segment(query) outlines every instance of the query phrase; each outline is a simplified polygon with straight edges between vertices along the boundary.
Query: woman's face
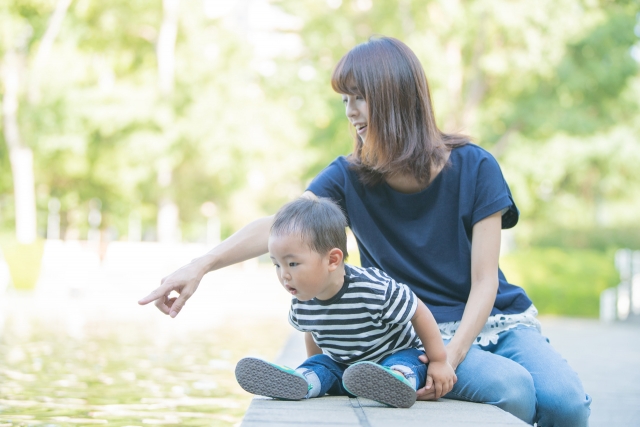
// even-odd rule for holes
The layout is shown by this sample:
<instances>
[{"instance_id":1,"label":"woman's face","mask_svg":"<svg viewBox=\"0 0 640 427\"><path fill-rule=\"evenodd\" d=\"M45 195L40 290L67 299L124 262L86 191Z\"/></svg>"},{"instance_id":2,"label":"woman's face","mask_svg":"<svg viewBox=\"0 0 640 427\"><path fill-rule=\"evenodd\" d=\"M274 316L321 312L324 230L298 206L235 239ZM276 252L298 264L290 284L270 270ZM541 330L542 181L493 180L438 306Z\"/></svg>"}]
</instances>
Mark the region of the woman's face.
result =
<instances>
[{"instance_id":1,"label":"woman's face","mask_svg":"<svg viewBox=\"0 0 640 427\"><path fill-rule=\"evenodd\" d=\"M368 125L368 108L366 100L362 96L358 95L343 94L342 98L346 111L346 115L350 122L356 129L358 134L364 143Z\"/></svg>"}]
</instances>

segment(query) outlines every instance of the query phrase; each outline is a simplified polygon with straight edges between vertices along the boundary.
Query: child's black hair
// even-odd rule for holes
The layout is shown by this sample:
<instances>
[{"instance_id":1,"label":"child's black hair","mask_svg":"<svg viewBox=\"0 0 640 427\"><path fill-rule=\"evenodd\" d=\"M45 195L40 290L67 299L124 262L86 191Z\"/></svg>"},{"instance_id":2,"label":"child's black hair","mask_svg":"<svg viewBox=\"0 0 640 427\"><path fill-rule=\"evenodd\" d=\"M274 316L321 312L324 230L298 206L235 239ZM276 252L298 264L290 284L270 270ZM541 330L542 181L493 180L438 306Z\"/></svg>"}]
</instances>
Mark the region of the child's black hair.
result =
<instances>
[{"instance_id":1,"label":"child's black hair","mask_svg":"<svg viewBox=\"0 0 640 427\"><path fill-rule=\"evenodd\" d=\"M347 220L341 208L334 202L327 198L317 198L316 200L304 198L300 198L283 206L276 215L271 230L271 235L280 236L296 234L314 251L323 255L335 248L341 249L345 260L348 256L346 240L346 234Z\"/></svg>"}]
</instances>

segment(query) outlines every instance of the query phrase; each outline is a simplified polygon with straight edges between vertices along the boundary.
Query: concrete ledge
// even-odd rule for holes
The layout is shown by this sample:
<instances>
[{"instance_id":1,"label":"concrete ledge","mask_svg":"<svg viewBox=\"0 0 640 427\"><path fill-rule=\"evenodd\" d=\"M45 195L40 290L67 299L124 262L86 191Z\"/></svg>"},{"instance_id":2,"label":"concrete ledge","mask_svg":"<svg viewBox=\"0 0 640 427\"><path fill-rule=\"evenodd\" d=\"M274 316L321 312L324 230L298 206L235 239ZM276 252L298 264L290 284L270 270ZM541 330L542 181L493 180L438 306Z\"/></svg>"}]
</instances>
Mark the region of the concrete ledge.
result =
<instances>
[{"instance_id":1,"label":"concrete ledge","mask_svg":"<svg viewBox=\"0 0 640 427\"><path fill-rule=\"evenodd\" d=\"M409 409L391 408L371 400L359 398L351 398L344 396L327 396L319 398L299 401L284 401L263 397L255 397L245 415L241 427L293 427L302 426L306 427L325 426L352 427L422 427L426 426L467 427L473 426L520 427L529 425L514 416L494 406L446 399L441 399L435 402L417 402ZM277 363L292 367L299 366L306 358L303 333L294 331L283 347L281 353L276 359Z\"/></svg>"},{"instance_id":2,"label":"concrete ledge","mask_svg":"<svg viewBox=\"0 0 640 427\"><path fill-rule=\"evenodd\" d=\"M434 402L418 402L409 409L390 408L376 402L366 399L337 396L328 396L320 398L292 402L260 397L254 398L243 420L241 427L282 427L303 426L307 427L324 426L357 427L421 427L428 426L464 427L477 426L520 427L529 425L495 406L444 399Z\"/></svg>"}]
</instances>

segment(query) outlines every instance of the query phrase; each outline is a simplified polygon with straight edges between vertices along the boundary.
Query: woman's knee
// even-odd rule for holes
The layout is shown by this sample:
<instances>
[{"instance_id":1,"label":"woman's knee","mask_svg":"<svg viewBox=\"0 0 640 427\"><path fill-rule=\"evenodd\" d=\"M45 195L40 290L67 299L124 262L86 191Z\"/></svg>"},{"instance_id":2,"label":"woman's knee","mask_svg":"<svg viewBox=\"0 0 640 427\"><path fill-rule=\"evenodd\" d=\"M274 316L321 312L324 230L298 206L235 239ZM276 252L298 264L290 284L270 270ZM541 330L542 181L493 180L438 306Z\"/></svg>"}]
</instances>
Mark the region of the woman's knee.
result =
<instances>
[{"instance_id":1,"label":"woman's knee","mask_svg":"<svg viewBox=\"0 0 640 427\"><path fill-rule=\"evenodd\" d=\"M536 413L536 392L531 375L522 367L512 362L489 368L491 372L485 371L484 374L478 375L470 382L459 379L453 390L444 397L490 404L498 407L508 412L529 424L533 424Z\"/></svg>"},{"instance_id":2,"label":"woman's knee","mask_svg":"<svg viewBox=\"0 0 640 427\"><path fill-rule=\"evenodd\" d=\"M536 412L536 392L533 380L530 374L523 370L505 377L503 382L499 385L497 399L495 402L488 402L512 414L518 418L530 424L534 423Z\"/></svg>"},{"instance_id":3,"label":"woman's knee","mask_svg":"<svg viewBox=\"0 0 640 427\"><path fill-rule=\"evenodd\" d=\"M590 409L591 397L580 390L575 392L560 389L553 392L538 391L538 407L537 422L539 427L562 426L573 426L577 427L588 426L588 421L590 414Z\"/></svg>"}]
</instances>

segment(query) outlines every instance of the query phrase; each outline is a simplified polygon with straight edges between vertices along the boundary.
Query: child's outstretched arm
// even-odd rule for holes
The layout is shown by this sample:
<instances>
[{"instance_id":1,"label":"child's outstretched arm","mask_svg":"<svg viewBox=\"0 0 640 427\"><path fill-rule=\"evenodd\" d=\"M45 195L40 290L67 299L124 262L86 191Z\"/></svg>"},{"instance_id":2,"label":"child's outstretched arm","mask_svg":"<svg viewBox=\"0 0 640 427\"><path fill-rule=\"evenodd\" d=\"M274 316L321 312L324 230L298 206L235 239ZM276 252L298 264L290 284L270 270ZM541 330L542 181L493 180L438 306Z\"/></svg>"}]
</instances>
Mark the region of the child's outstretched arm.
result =
<instances>
[{"instance_id":1,"label":"child's outstretched arm","mask_svg":"<svg viewBox=\"0 0 640 427\"><path fill-rule=\"evenodd\" d=\"M418 299L418 306L414 315L411 320L414 328L423 344L429 361L426 384L424 390L430 390L433 386L435 393L434 400L442 397L450 391L457 380L457 377L452 367L447 360L447 354L435 319L430 311L423 302Z\"/></svg>"}]
</instances>

